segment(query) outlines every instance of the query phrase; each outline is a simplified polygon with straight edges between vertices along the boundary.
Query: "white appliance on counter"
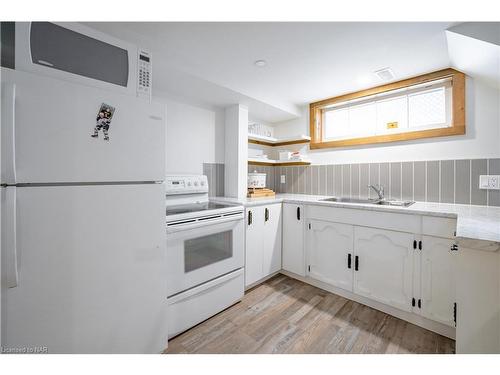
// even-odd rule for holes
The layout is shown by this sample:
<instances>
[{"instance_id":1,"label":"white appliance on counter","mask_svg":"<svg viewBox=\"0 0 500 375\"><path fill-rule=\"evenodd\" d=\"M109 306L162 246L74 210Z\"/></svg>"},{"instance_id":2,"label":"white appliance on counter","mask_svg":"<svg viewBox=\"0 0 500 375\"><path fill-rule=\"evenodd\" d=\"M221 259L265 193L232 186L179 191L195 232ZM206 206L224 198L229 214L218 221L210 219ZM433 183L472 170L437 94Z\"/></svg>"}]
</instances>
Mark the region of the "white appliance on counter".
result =
<instances>
[{"instance_id":1,"label":"white appliance on counter","mask_svg":"<svg viewBox=\"0 0 500 375\"><path fill-rule=\"evenodd\" d=\"M39 75L2 68L2 114L1 139L2 261L1 344L4 351L31 350L54 353L160 353L167 346L167 304L164 297L167 289L164 204L165 194L165 107L133 96ZM102 134L92 137L102 102L115 108L108 132L110 141L105 141Z\"/></svg>"},{"instance_id":2,"label":"white appliance on counter","mask_svg":"<svg viewBox=\"0 0 500 375\"><path fill-rule=\"evenodd\" d=\"M166 193L167 265L168 275L167 292L169 308L169 337L173 337L221 311L239 301L244 293L244 210L243 206L216 203L209 201L207 176L200 175L166 175Z\"/></svg>"}]
</instances>

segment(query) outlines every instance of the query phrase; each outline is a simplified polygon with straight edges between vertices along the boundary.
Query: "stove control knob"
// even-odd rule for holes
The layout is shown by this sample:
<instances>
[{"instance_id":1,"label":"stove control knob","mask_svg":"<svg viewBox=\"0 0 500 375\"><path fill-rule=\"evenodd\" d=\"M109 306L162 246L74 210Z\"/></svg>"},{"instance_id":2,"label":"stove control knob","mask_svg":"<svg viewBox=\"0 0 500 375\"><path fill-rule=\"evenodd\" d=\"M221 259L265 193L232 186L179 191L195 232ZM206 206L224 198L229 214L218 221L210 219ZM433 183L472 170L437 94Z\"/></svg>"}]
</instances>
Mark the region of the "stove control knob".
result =
<instances>
[{"instance_id":1,"label":"stove control knob","mask_svg":"<svg viewBox=\"0 0 500 375\"><path fill-rule=\"evenodd\" d=\"M196 180L194 183L194 186L198 186L198 182Z\"/></svg>"},{"instance_id":2,"label":"stove control knob","mask_svg":"<svg viewBox=\"0 0 500 375\"><path fill-rule=\"evenodd\" d=\"M188 182L187 185L190 186L191 186L191 182Z\"/></svg>"},{"instance_id":3,"label":"stove control knob","mask_svg":"<svg viewBox=\"0 0 500 375\"><path fill-rule=\"evenodd\" d=\"M206 182L202 181L200 182L201 186L204 186L206 184L204 183Z\"/></svg>"}]
</instances>

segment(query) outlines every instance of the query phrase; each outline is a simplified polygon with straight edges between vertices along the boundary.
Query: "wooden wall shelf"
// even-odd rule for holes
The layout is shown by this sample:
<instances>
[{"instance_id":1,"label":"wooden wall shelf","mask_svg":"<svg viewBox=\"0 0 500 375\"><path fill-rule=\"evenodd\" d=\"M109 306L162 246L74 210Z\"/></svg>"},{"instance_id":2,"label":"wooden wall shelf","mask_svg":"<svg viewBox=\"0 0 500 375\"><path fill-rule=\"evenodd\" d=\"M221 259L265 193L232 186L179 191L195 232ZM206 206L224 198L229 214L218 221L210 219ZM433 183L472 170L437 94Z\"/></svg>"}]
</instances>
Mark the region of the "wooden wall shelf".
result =
<instances>
[{"instance_id":1,"label":"wooden wall shelf","mask_svg":"<svg viewBox=\"0 0 500 375\"><path fill-rule=\"evenodd\" d=\"M248 164L250 165L267 166L293 166L306 165L310 165L311 163L312 162L306 161L292 160L288 161L278 160L268 160L252 159L248 159Z\"/></svg>"},{"instance_id":2,"label":"wooden wall shelf","mask_svg":"<svg viewBox=\"0 0 500 375\"><path fill-rule=\"evenodd\" d=\"M275 147L280 146L296 144L302 144L309 143L312 139L308 136L304 135L294 136L295 137L279 138L269 137L250 134L248 136L248 142L250 143L269 146Z\"/></svg>"}]
</instances>

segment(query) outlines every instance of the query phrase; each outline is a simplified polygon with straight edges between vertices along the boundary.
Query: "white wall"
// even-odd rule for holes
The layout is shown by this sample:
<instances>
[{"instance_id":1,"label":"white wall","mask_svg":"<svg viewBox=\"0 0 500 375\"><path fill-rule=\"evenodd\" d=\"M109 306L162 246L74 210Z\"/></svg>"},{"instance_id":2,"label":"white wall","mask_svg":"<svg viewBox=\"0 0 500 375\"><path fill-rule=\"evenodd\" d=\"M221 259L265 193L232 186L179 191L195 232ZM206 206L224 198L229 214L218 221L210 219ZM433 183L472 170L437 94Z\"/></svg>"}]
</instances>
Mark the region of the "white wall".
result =
<instances>
[{"instance_id":1,"label":"white wall","mask_svg":"<svg viewBox=\"0 0 500 375\"><path fill-rule=\"evenodd\" d=\"M398 161L410 161L442 159L489 158L500 158L500 95L499 90L484 82L468 78L466 82L466 134L462 136L445 137L375 145L340 148L324 150L309 150L308 146L302 147L302 152L307 153L309 158L315 164L331 164L354 163ZM303 107L304 115L300 118L275 125L275 133L277 137L289 135L309 134L309 120L308 107Z\"/></svg>"},{"instance_id":2,"label":"white wall","mask_svg":"<svg viewBox=\"0 0 500 375\"><path fill-rule=\"evenodd\" d=\"M166 126L166 173L171 174L179 173L190 174L203 174L203 163L224 163L224 109L207 108L163 97L155 97L155 99L166 103L167 107Z\"/></svg>"}]
</instances>

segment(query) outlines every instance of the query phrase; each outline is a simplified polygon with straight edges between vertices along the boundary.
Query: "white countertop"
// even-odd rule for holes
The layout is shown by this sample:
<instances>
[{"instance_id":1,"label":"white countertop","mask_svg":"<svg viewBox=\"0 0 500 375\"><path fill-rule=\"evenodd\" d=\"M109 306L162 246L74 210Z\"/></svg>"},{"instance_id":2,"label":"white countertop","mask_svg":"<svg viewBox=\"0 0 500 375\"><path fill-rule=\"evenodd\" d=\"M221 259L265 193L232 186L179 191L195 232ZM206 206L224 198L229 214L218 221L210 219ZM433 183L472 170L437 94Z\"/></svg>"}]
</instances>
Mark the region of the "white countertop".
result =
<instances>
[{"instance_id":1,"label":"white countertop","mask_svg":"<svg viewBox=\"0 0 500 375\"><path fill-rule=\"evenodd\" d=\"M485 250L496 251L500 246L500 207L482 206L425 202L417 202L409 207L386 206L382 206L370 204L361 204L320 201L324 198L328 198L328 196L322 196L299 194L278 194L272 198L246 198L242 199L223 197L215 197L210 200L228 203L241 204L247 207L265 205L265 204L286 202L299 204L303 203L328 206L377 211L392 212L453 218L457 218L457 226L456 235L457 239L462 240L466 245L471 243L467 241L485 241L488 243L476 243L473 247L484 247Z\"/></svg>"}]
</instances>

